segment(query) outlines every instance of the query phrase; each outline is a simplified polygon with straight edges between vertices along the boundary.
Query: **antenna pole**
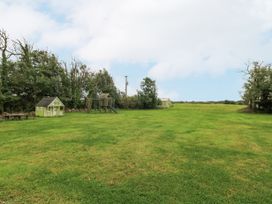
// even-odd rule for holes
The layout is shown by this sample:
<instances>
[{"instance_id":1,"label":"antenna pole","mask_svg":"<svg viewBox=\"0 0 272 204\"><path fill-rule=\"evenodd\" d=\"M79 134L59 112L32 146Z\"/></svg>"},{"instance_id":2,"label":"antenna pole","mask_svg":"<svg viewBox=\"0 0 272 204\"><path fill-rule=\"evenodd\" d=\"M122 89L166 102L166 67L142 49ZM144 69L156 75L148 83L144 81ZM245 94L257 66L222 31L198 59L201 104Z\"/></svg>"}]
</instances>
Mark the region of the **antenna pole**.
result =
<instances>
[{"instance_id":1,"label":"antenna pole","mask_svg":"<svg viewBox=\"0 0 272 204\"><path fill-rule=\"evenodd\" d=\"M128 80L127 81L128 76L125 76L125 96L127 96L127 92Z\"/></svg>"}]
</instances>

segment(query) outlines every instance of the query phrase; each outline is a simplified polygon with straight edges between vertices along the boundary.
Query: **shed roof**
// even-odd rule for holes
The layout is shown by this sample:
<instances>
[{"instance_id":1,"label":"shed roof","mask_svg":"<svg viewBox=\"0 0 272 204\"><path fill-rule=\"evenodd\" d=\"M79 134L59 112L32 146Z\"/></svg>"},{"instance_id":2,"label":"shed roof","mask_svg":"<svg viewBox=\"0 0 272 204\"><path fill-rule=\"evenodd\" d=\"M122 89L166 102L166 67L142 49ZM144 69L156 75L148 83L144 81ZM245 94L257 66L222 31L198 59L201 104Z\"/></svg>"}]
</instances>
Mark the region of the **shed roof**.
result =
<instances>
[{"instance_id":1,"label":"shed roof","mask_svg":"<svg viewBox=\"0 0 272 204\"><path fill-rule=\"evenodd\" d=\"M159 100L163 101L167 101L171 102L172 101L168 98L162 98Z\"/></svg>"},{"instance_id":2,"label":"shed roof","mask_svg":"<svg viewBox=\"0 0 272 204\"><path fill-rule=\"evenodd\" d=\"M47 107L57 98L59 97L44 97L43 99L42 97L42 101L41 99L38 104L35 106L40 107Z\"/></svg>"}]
</instances>

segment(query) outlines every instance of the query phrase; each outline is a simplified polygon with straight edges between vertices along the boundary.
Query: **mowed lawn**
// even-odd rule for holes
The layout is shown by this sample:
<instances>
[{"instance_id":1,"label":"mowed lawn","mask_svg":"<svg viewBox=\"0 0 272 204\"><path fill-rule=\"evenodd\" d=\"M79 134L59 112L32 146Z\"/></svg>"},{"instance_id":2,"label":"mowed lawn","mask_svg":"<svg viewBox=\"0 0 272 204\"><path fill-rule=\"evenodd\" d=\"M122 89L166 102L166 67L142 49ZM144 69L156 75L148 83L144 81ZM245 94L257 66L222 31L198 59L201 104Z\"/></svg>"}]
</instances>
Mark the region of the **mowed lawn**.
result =
<instances>
[{"instance_id":1,"label":"mowed lawn","mask_svg":"<svg viewBox=\"0 0 272 204\"><path fill-rule=\"evenodd\" d=\"M272 203L272 115L242 113L238 111L244 106L230 105L213 105L179 104L172 108L163 110L153 110L121 111L117 114L99 114L71 113L59 118L38 118L34 120L20 121L0 122L0 203L157 203Z\"/></svg>"}]
</instances>

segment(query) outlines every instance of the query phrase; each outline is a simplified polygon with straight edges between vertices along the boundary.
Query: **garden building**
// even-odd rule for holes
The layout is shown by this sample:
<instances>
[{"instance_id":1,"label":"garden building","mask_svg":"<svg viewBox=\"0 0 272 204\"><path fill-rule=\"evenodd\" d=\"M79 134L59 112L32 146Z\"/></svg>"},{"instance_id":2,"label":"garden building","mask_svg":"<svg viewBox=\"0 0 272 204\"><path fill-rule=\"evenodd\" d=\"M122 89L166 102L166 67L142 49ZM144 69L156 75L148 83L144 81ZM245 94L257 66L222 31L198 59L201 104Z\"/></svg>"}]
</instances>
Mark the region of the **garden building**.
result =
<instances>
[{"instance_id":1,"label":"garden building","mask_svg":"<svg viewBox=\"0 0 272 204\"><path fill-rule=\"evenodd\" d=\"M170 99L168 98L164 98L160 99L161 101L161 107L164 108L168 108L172 106L173 106L173 105Z\"/></svg>"},{"instance_id":2,"label":"garden building","mask_svg":"<svg viewBox=\"0 0 272 204\"><path fill-rule=\"evenodd\" d=\"M63 116L64 114L64 105L58 97L45 97L36 105L35 112L36 116L45 117Z\"/></svg>"}]
</instances>

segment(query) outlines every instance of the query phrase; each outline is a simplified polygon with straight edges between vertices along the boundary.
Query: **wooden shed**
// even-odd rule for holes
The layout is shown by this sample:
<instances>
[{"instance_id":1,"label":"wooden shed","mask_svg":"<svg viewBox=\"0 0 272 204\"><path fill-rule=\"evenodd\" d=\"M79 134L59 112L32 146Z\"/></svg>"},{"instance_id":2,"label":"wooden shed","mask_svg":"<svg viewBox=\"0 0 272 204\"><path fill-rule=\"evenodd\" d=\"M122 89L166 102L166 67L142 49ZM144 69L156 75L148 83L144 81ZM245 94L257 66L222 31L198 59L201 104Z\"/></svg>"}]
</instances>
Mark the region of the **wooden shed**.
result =
<instances>
[{"instance_id":1,"label":"wooden shed","mask_svg":"<svg viewBox=\"0 0 272 204\"><path fill-rule=\"evenodd\" d=\"M36 116L45 117L63 116L64 114L64 105L58 97L45 97L36 105L35 112Z\"/></svg>"}]
</instances>

